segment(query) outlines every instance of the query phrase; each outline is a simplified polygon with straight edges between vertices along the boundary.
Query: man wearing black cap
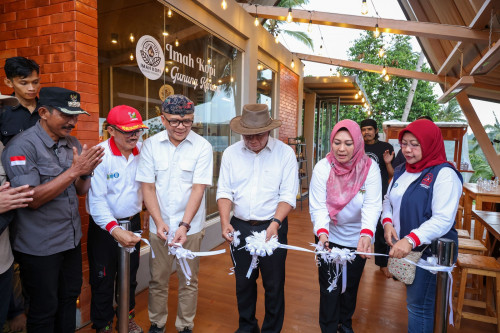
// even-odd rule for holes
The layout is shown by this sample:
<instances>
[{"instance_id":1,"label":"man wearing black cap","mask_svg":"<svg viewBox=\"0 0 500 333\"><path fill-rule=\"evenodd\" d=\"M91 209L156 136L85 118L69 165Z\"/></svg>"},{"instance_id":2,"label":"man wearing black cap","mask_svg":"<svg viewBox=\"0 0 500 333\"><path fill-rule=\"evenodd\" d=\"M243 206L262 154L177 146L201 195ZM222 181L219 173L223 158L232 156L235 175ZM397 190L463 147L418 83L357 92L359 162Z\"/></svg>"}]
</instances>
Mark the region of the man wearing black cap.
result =
<instances>
[{"instance_id":1,"label":"man wearing black cap","mask_svg":"<svg viewBox=\"0 0 500 333\"><path fill-rule=\"evenodd\" d=\"M155 255L155 260L150 255L150 267L151 279L149 285L148 311L151 324L150 333L163 333L167 318L168 285L174 260L179 263L165 245L167 240L172 244L177 243L194 252L199 251L204 233L205 211L205 188L212 185L213 163L213 150L209 142L191 129L194 119L195 104L185 96L177 94L167 97L163 103L161 120L166 130L146 140L142 148L135 181L141 182L145 205L150 215L150 242ZM199 258L187 260L192 276L188 282L183 273L179 273L178 309L175 327L180 332L192 333L197 305Z\"/></svg>"},{"instance_id":2,"label":"man wearing black cap","mask_svg":"<svg viewBox=\"0 0 500 333\"><path fill-rule=\"evenodd\" d=\"M365 119L360 124L361 131L365 142L365 151L368 156L378 163L382 181L382 197L384 197L387 191L390 177L392 178L394 171L391 162L394 156L394 150L391 144L378 140L378 129L377 122L372 119ZM381 223L378 222L375 237L375 243L374 247L375 253L388 254L388 247L384 238L384 231ZM375 264L380 266L380 270L384 273L387 278L392 277L387 268L387 257L379 256L375 256Z\"/></svg>"},{"instance_id":3,"label":"man wearing black cap","mask_svg":"<svg viewBox=\"0 0 500 333\"><path fill-rule=\"evenodd\" d=\"M20 264L23 287L30 301L27 322L28 332L70 332L75 330L76 320L76 302L82 283L82 268L80 239L82 235L80 217L78 211L78 195L84 195L90 186L90 177L94 168L100 163L103 155L102 147L95 146L91 148L81 145L77 139L69 135L77 122L79 113L89 114L80 108L80 95L76 92L61 88L51 87L40 90L40 122L9 141L2 156L2 163L13 187L28 185L34 191L33 200L27 207L18 209L12 225L12 246L16 260Z\"/></svg>"}]
</instances>

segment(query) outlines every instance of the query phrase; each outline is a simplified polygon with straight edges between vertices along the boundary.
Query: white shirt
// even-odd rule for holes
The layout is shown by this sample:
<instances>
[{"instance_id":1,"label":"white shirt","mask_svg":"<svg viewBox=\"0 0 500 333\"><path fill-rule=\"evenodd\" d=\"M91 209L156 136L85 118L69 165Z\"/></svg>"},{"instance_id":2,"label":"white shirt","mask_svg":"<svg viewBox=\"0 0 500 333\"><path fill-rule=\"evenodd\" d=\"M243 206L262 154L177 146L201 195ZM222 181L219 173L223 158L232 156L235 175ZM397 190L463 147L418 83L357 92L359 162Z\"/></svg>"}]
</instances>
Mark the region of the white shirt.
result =
<instances>
[{"instance_id":1,"label":"white shirt","mask_svg":"<svg viewBox=\"0 0 500 333\"><path fill-rule=\"evenodd\" d=\"M127 159L122 155L112 137L98 145L104 147L104 155L102 163L95 168L93 176L91 180L91 186L87 196L86 205L87 212L91 215L96 224L105 230L111 231L112 228L117 225L117 220L134 216L142 210L143 197L140 188L141 184L135 180L137 167L139 162L139 153L142 143L138 142L136 147Z\"/></svg>"},{"instance_id":2,"label":"white shirt","mask_svg":"<svg viewBox=\"0 0 500 333\"><path fill-rule=\"evenodd\" d=\"M257 154L247 148L242 140L228 147L223 153L218 184L216 199L227 198L234 203L234 216L242 220L268 220L274 216L279 202L285 202L295 208L298 188L298 168L295 153L291 147L276 139L269 137L266 147Z\"/></svg>"},{"instance_id":3,"label":"white shirt","mask_svg":"<svg viewBox=\"0 0 500 333\"><path fill-rule=\"evenodd\" d=\"M170 231L175 232L184 215L184 212L190 196L193 184L199 184L212 185L213 169L213 152L212 147L208 141L191 130L185 139L177 147L169 140L168 132L164 130L145 141L140 155L140 160L136 176L136 181L147 183L155 183L156 193L163 221L169 226ZM187 235L199 232L204 228L205 214L205 194L197 212L190 223L191 228ZM150 217L150 233L156 234L157 229L152 217Z\"/></svg>"},{"instance_id":4,"label":"white shirt","mask_svg":"<svg viewBox=\"0 0 500 333\"><path fill-rule=\"evenodd\" d=\"M353 198L337 215L337 224L331 221L326 204L327 191L326 189L331 167L330 162L325 158L317 163L313 171L309 192L309 202L311 219L314 226L314 232L317 236L319 230L326 229L329 233L329 241L341 245L348 247L357 247L359 239L361 233L368 236L373 237L380 214L382 210L382 189L379 165L372 161L366 180L360 190Z\"/></svg>"},{"instance_id":5,"label":"white shirt","mask_svg":"<svg viewBox=\"0 0 500 333\"><path fill-rule=\"evenodd\" d=\"M462 184L455 171L447 167L443 167L439 172L435 180L432 196L432 217L420 225L420 227L411 231L418 237L419 244L430 244L433 240L442 236L451 229L455 222L454 220L462 190ZM382 222L387 218L391 219L396 232L402 237L407 235L400 235L400 211L401 201L403 196L410 184L420 177L421 173L410 173L405 171L397 180L394 186L390 183L389 190L384 199L383 205Z\"/></svg>"}]
</instances>

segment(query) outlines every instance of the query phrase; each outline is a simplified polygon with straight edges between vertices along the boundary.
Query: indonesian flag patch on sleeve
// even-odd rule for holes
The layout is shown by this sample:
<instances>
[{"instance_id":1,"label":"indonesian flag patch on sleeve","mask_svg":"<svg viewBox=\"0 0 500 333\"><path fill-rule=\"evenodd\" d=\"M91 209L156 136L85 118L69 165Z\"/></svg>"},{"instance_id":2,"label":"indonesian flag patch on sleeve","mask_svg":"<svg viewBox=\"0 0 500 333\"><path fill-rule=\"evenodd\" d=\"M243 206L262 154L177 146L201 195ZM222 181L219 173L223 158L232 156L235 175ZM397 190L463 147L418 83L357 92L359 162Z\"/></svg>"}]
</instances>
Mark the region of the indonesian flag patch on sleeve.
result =
<instances>
[{"instance_id":1,"label":"indonesian flag patch on sleeve","mask_svg":"<svg viewBox=\"0 0 500 333\"><path fill-rule=\"evenodd\" d=\"M10 164L11 166L15 166L26 165L26 157L24 156L14 156L10 157Z\"/></svg>"}]
</instances>

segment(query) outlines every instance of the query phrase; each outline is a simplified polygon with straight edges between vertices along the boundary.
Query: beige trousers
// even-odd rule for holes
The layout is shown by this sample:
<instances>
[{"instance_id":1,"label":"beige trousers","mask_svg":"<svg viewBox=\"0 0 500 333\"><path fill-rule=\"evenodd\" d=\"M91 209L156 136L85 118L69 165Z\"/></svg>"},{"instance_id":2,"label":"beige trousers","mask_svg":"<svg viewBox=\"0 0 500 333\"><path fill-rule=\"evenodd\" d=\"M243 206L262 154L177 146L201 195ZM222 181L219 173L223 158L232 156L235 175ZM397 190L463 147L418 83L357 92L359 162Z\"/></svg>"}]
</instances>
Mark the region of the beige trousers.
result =
<instances>
[{"instance_id":1,"label":"beige trousers","mask_svg":"<svg viewBox=\"0 0 500 333\"><path fill-rule=\"evenodd\" d=\"M150 274L148 309L149 317L151 324L155 324L159 327L165 326L167 320L168 310L168 286L174 260L176 260L179 283L178 292L178 307L175 325L178 331L182 331L186 327L193 329L197 305L198 285L199 258L191 259L186 260L191 270L192 275L189 286L186 283L186 279L180 268L179 261L172 255L168 254L168 246L164 246L164 241L154 234L150 234L150 243L155 255L153 260L151 253L149 258ZM204 234L204 230L200 232L192 235L188 235L183 247L194 252L200 251L200 247Z\"/></svg>"}]
</instances>

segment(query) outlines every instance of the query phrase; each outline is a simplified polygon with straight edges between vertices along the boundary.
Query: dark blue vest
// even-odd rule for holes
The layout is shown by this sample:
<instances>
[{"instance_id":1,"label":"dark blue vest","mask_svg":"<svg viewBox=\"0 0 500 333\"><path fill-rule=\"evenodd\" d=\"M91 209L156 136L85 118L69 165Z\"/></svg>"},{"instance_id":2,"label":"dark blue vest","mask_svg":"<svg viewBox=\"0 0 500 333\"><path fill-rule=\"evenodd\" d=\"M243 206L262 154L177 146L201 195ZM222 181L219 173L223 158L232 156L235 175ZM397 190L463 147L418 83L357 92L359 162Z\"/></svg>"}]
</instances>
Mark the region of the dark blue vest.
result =
<instances>
[{"instance_id":1,"label":"dark blue vest","mask_svg":"<svg viewBox=\"0 0 500 333\"><path fill-rule=\"evenodd\" d=\"M440 170L445 167L450 167L455 171L462 183L463 183L462 175L448 163L445 163L424 169L419 177L409 185L402 198L400 212L400 238L410 234L412 230L417 228L426 221L432 217L432 209L433 187L437 176ZM455 251L454 258L458 253L458 236L454 225L446 234L439 238L449 238L455 242ZM405 171L405 163L395 169L391 190L397 180ZM424 259L431 254L431 249L429 245L422 256ZM426 245L422 245L414 249L414 251L421 251Z\"/></svg>"}]
</instances>

